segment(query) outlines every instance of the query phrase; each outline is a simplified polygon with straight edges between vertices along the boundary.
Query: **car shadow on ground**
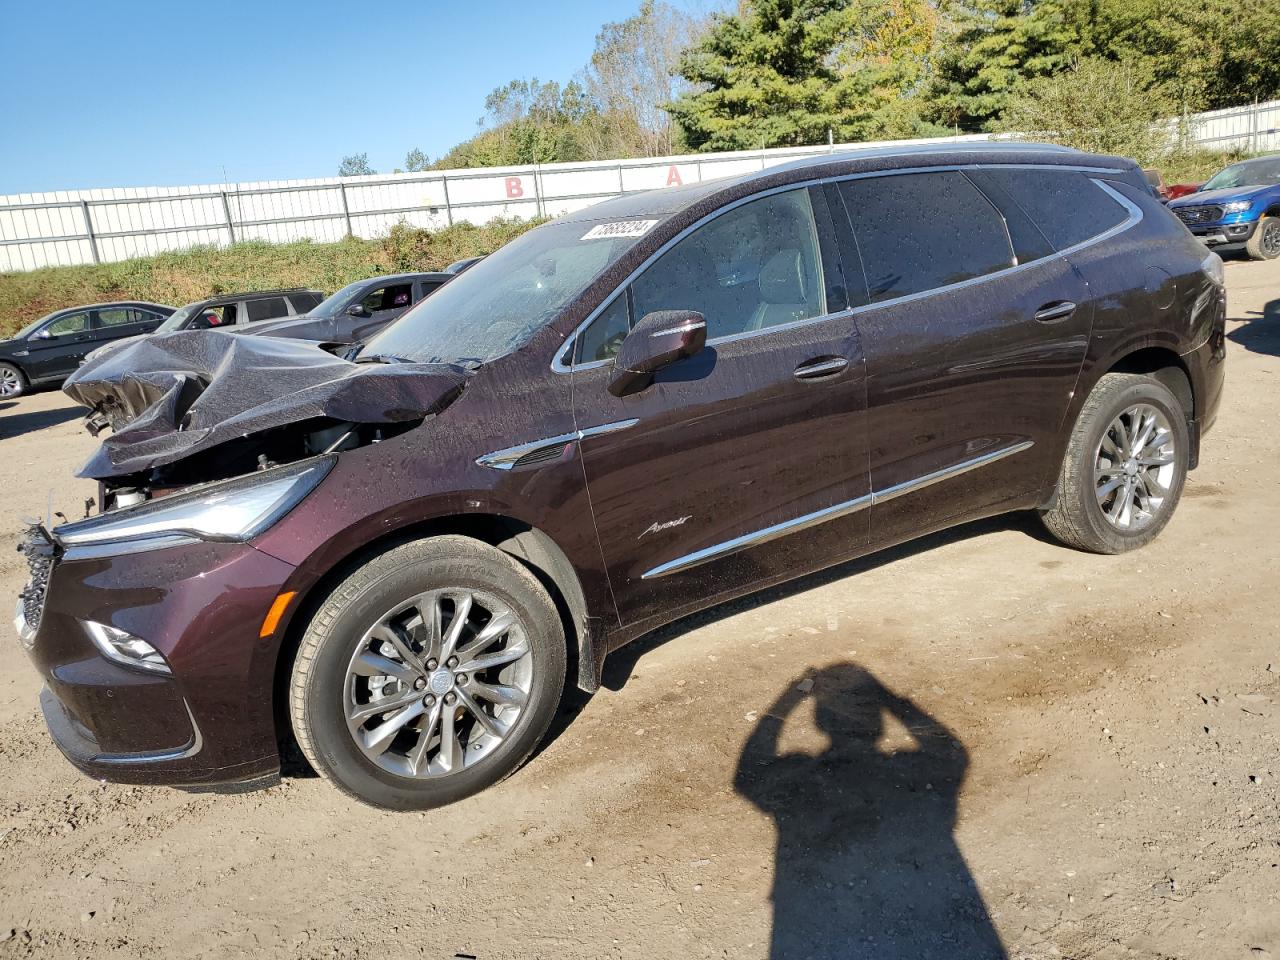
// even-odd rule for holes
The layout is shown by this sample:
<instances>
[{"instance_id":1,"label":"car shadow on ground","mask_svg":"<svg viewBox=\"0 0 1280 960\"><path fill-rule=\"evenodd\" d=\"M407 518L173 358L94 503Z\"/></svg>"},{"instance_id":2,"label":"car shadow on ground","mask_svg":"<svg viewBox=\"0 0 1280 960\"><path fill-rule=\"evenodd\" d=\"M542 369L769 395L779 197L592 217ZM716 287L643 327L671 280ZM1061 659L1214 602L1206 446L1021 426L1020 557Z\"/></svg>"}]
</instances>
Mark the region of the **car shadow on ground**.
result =
<instances>
[{"instance_id":1,"label":"car shadow on ground","mask_svg":"<svg viewBox=\"0 0 1280 960\"><path fill-rule=\"evenodd\" d=\"M82 417L85 412L84 408L74 405L54 409L34 410L26 412L14 412L10 407L21 407L16 403L0 405L0 440L16 437L48 427L68 422Z\"/></svg>"},{"instance_id":2,"label":"car shadow on ground","mask_svg":"<svg viewBox=\"0 0 1280 960\"><path fill-rule=\"evenodd\" d=\"M1252 352L1275 356L1280 356L1280 298L1267 302L1262 311L1248 311L1248 316L1240 318L1231 318L1233 322L1242 324L1227 334L1229 339Z\"/></svg>"},{"instance_id":3,"label":"car shadow on ground","mask_svg":"<svg viewBox=\"0 0 1280 960\"><path fill-rule=\"evenodd\" d=\"M954 839L958 797L968 766L968 752L953 733L906 698L893 693L855 662L841 662L791 682L759 720L742 751L734 782L736 791L773 819L777 830L770 957L845 960L954 960L995 960L1006 956L975 881ZM828 743L816 751L781 751L780 738L784 724L811 697L817 727Z\"/></svg>"}]
</instances>

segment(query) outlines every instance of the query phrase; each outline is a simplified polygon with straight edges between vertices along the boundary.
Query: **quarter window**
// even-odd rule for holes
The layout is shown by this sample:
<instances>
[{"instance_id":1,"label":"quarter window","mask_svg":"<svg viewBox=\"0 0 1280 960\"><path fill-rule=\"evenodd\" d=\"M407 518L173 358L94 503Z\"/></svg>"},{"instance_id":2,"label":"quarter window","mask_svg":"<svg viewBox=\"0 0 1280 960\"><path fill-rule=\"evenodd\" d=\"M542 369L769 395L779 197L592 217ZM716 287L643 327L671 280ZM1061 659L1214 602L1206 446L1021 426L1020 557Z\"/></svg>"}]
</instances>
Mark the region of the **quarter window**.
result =
<instances>
[{"instance_id":1,"label":"quarter window","mask_svg":"<svg viewBox=\"0 0 1280 960\"><path fill-rule=\"evenodd\" d=\"M878 302L946 286L1008 268L1015 262L1004 220L980 191L958 171L854 179L840 183L840 192L853 227L865 271L871 303Z\"/></svg>"},{"instance_id":2,"label":"quarter window","mask_svg":"<svg viewBox=\"0 0 1280 960\"><path fill-rule=\"evenodd\" d=\"M980 174L999 184L1027 213L1058 251L1093 238L1123 222L1127 217L1127 211L1086 175L1078 172L1031 169L984 169Z\"/></svg>"}]
</instances>

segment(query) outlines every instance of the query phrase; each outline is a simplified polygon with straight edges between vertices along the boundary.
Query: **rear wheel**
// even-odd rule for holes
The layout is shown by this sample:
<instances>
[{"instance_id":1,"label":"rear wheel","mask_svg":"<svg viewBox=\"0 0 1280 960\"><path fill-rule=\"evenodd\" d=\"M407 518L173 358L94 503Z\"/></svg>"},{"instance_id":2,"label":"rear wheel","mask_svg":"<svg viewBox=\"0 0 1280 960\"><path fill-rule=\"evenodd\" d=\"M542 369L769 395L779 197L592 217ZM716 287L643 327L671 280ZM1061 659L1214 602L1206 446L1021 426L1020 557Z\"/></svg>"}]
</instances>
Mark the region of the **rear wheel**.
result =
<instances>
[{"instance_id":1,"label":"rear wheel","mask_svg":"<svg viewBox=\"0 0 1280 960\"><path fill-rule=\"evenodd\" d=\"M1253 235L1246 243L1246 252L1251 259L1260 260L1269 260L1280 257L1280 217L1269 215L1261 219Z\"/></svg>"},{"instance_id":2,"label":"rear wheel","mask_svg":"<svg viewBox=\"0 0 1280 960\"><path fill-rule=\"evenodd\" d=\"M494 548L466 537L444 536L400 546L373 559L342 582L316 611L305 633L295 662L290 693L291 716L299 745L314 768L347 793L374 806L396 809L424 809L460 800L508 776L528 757L545 733L561 696L566 670L565 641L557 609L543 586L516 560Z\"/></svg>"},{"instance_id":3,"label":"rear wheel","mask_svg":"<svg viewBox=\"0 0 1280 960\"><path fill-rule=\"evenodd\" d=\"M27 390L28 382L20 369L8 363L0 363L0 398L14 398L20 396Z\"/></svg>"},{"instance_id":4,"label":"rear wheel","mask_svg":"<svg viewBox=\"0 0 1280 960\"><path fill-rule=\"evenodd\" d=\"M1041 515L1046 527L1059 540L1080 550L1115 555L1144 545L1156 537L1171 518L1181 495L1187 470L1189 438L1185 414L1174 395L1160 382L1148 376L1115 373L1104 375L1085 402L1071 436L1060 474L1055 505Z\"/></svg>"}]
</instances>

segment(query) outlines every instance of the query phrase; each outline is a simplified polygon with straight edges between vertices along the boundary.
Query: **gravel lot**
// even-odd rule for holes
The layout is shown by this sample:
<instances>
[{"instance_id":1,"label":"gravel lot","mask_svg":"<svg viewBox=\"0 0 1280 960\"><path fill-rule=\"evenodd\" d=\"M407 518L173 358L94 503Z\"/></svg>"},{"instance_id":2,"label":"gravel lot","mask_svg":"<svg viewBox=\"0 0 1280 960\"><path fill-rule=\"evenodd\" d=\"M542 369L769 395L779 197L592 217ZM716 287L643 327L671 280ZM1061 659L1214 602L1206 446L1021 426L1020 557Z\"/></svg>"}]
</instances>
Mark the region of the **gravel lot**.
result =
<instances>
[{"instance_id":1,"label":"gravel lot","mask_svg":"<svg viewBox=\"0 0 1280 960\"><path fill-rule=\"evenodd\" d=\"M1228 396L1173 524L1151 548L1119 558L1088 556L1052 545L1022 516L971 525L742 601L663 630L610 662L607 691L565 710L555 740L514 778L478 797L432 814L390 815L352 804L314 777L298 775L265 792L225 797L98 784L78 776L50 743L36 709L39 682L4 619L9 665L0 679L0 956L571 958L738 957L1280 958L1280 498L1276 496L1280 448L1280 264L1230 263ZM25 575L14 545L20 515L77 511L93 487L70 477L94 446L65 397L49 390L0 407L0 599L14 597Z\"/></svg>"}]
</instances>

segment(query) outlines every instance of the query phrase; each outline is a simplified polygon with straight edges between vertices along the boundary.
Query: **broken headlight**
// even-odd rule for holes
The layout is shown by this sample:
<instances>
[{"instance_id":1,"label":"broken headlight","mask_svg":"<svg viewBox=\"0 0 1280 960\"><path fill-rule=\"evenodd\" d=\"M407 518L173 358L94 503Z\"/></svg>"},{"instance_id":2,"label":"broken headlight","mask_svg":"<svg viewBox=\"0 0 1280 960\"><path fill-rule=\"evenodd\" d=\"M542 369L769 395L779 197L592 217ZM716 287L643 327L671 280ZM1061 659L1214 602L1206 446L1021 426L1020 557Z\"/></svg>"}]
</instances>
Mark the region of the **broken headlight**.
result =
<instances>
[{"instance_id":1,"label":"broken headlight","mask_svg":"<svg viewBox=\"0 0 1280 960\"><path fill-rule=\"evenodd\" d=\"M335 458L327 457L272 469L231 480L211 484L61 526L54 531L57 539L66 547L70 558L138 552L202 540L221 541L246 541L265 531L311 492L331 469Z\"/></svg>"}]
</instances>

